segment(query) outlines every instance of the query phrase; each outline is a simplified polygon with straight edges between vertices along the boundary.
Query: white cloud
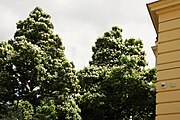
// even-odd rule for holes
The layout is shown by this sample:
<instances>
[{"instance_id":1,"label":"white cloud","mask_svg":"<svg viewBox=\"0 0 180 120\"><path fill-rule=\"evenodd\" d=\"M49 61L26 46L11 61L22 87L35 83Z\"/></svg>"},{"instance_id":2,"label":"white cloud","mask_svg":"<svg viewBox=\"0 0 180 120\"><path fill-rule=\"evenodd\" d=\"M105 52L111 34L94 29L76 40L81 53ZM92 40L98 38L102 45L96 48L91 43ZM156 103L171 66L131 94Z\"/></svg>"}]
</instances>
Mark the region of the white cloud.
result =
<instances>
[{"instance_id":1,"label":"white cloud","mask_svg":"<svg viewBox=\"0 0 180 120\"><path fill-rule=\"evenodd\" d=\"M0 22L0 34L1 32L0 39L3 40L4 40L12 38L12 34L8 31L15 31L15 28L16 24L14 22L17 18L13 13L4 7L2 6L0 6L0 13L1 17Z\"/></svg>"}]
</instances>

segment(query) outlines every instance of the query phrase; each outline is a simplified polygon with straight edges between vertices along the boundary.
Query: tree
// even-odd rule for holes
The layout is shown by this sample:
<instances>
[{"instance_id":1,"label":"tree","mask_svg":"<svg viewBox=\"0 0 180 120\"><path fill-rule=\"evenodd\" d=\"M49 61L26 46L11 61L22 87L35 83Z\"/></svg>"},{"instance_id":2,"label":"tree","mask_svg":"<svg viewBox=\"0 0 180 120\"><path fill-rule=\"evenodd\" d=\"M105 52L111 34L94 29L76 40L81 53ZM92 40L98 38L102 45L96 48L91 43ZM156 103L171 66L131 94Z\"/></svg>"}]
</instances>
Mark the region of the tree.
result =
<instances>
[{"instance_id":1,"label":"tree","mask_svg":"<svg viewBox=\"0 0 180 120\"><path fill-rule=\"evenodd\" d=\"M13 81L11 78L12 66L12 62L11 57L13 53L13 47L6 42L1 42L0 45L0 114L1 112L0 116L1 118L1 115L6 113L7 108L8 104L12 104L12 102L15 97L16 90L11 88L14 87L14 88L17 87L13 84L16 84L16 81Z\"/></svg>"},{"instance_id":2,"label":"tree","mask_svg":"<svg viewBox=\"0 0 180 120\"><path fill-rule=\"evenodd\" d=\"M81 109L81 115L83 119L84 120L103 120L105 116L104 108L105 104L105 102L104 100L106 96L104 94L101 88L101 86L103 82L106 78L106 75L108 71L109 70L105 67L89 66L90 67L85 67L84 69L79 71L77 74L79 81L80 79L81 90L80 95L81 93L81 98L79 101L79 106Z\"/></svg>"},{"instance_id":3,"label":"tree","mask_svg":"<svg viewBox=\"0 0 180 120\"><path fill-rule=\"evenodd\" d=\"M108 32L105 32L103 37L97 39L95 46L92 47L93 54L92 57L92 61L90 61L90 65L105 66L111 66L109 67L116 66L120 66L124 64L128 64L129 61L129 65L131 62L135 62L137 63L136 66L129 66L132 67L145 67L147 64L145 60L145 53L146 52L142 51L143 45L141 40L137 40L133 38L129 39L127 39L123 41L121 33L122 33L122 29L119 29L121 28L114 26L116 27L112 27L112 30Z\"/></svg>"},{"instance_id":4,"label":"tree","mask_svg":"<svg viewBox=\"0 0 180 120\"><path fill-rule=\"evenodd\" d=\"M81 119L79 115L80 110L76 104L74 96L76 95L79 90L80 86L78 85L78 81L75 75L75 71L73 63L68 61L65 56L64 51L64 47L61 40L58 35L53 33L53 26L50 20L50 15L46 14L41 8L37 7L30 13L28 18L17 23L17 31L15 32L14 39L4 42L0 44L0 76L2 83L0 83L0 88L4 89L0 93L3 95L0 100L0 108L8 108L12 106L13 103L16 99L18 105L22 101L26 101L33 106L34 112L32 115L37 117L41 112L44 107L42 106L48 106L50 103L50 107L54 106L55 113L57 112L56 118L69 119ZM63 111L63 109L67 109L66 107L72 106L73 111ZM68 106L63 103L69 101L73 101L73 103ZM65 117L70 113L71 113L69 117ZM52 114L52 118L48 119L54 119ZM45 114L46 115L52 112ZM8 93L8 97L6 96ZM64 118L61 117L64 116Z\"/></svg>"},{"instance_id":5,"label":"tree","mask_svg":"<svg viewBox=\"0 0 180 120\"><path fill-rule=\"evenodd\" d=\"M118 27L112 27L111 31L104 33L103 37L97 39L95 46L92 47L93 53L92 57L92 61L89 62L90 66L86 67L82 70L77 73L78 78L82 87L82 97L87 98L79 103L82 110L81 114L83 119L95 120L99 119L106 120L112 119L113 120L117 120L128 119L133 118L133 120L155 120L155 93L154 86L152 82L155 78L155 69L144 69L147 65L145 58L145 52L141 49L143 49L143 45L141 40L132 38L123 40L121 34L123 30ZM92 117L88 117L93 113ZM100 96L94 96L98 94Z\"/></svg>"},{"instance_id":6,"label":"tree","mask_svg":"<svg viewBox=\"0 0 180 120\"><path fill-rule=\"evenodd\" d=\"M130 69L125 67L115 67L111 69L111 73L107 75L106 79L102 82L101 88L106 97L105 102L105 114L107 117L107 119L111 119L115 120L122 119L127 119L133 118L133 120L145 120L143 119L150 120L154 120L155 118L155 91L151 89L155 86L151 85L149 85L150 83L145 79L147 74L145 75L144 71L140 72L134 69ZM150 70L148 70L145 72L153 72L154 75L155 73L154 69ZM150 73L148 73L149 77Z\"/></svg>"}]
</instances>

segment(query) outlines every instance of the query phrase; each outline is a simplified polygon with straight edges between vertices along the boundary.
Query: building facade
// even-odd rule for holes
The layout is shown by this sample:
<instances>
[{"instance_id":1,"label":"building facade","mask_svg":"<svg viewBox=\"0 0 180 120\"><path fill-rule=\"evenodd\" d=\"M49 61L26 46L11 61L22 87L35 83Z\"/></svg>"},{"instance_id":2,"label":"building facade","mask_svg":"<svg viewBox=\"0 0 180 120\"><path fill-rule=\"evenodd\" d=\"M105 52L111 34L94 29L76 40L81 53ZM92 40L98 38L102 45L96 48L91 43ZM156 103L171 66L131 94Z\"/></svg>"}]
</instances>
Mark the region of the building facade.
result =
<instances>
[{"instance_id":1,"label":"building facade","mask_svg":"<svg viewBox=\"0 0 180 120\"><path fill-rule=\"evenodd\" d=\"M156 97L156 104L157 102L156 109L156 120L180 120L180 0L161 0L148 4L147 5L148 9L157 34L157 38L156 45L152 47L156 57L157 74L156 91L157 92Z\"/></svg>"}]
</instances>

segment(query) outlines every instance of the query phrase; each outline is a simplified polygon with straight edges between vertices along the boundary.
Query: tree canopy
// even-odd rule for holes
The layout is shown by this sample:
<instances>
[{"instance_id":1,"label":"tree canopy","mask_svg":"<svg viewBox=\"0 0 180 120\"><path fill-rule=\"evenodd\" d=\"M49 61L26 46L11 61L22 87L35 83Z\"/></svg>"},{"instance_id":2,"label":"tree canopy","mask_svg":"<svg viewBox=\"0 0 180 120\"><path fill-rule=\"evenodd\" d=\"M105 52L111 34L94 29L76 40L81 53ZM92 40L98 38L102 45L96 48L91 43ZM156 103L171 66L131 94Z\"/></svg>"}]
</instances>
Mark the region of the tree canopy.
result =
<instances>
[{"instance_id":1,"label":"tree canopy","mask_svg":"<svg viewBox=\"0 0 180 120\"><path fill-rule=\"evenodd\" d=\"M81 114L83 119L90 120L100 120L98 119L107 120L111 119L116 120L128 119L133 118L133 120L154 120L155 114L155 93L154 86L152 82L155 78L155 69L144 69L147 65L145 58L145 53L143 50L143 44L141 40L132 38L124 40L122 38L122 29L115 26L109 32L105 32L103 36L97 39L94 46L92 48L93 52L92 59L89 63L90 65L81 70L77 74L78 78L80 81L82 95L83 99L80 103L80 105L82 112Z\"/></svg>"},{"instance_id":2,"label":"tree canopy","mask_svg":"<svg viewBox=\"0 0 180 120\"><path fill-rule=\"evenodd\" d=\"M127 120L131 119L136 120L155 120L155 91L153 81L155 78L156 69L146 69L147 63L145 59L145 51L143 51L143 44L141 40L132 38L123 40L122 35L122 29L116 26L112 28L109 32L105 32L103 36L97 39L94 46L92 48L93 54L88 66L76 72L73 62L69 62L66 57L64 52L65 48L62 43L62 39L53 31L54 27L51 21L51 17L40 8L36 7L25 20L20 20L17 24L17 29L14 35L14 37L6 42L0 42L0 119L5 120L12 120L16 119L21 120L100 120Z\"/></svg>"},{"instance_id":3,"label":"tree canopy","mask_svg":"<svg viewBox=\"0 0 180 120\"><path fill-rule=\"evenodd\" d=\"M0 103L0 110L6 112L4 108L8 108L12 106L15 100L17 105L17 109L22 101L31 106L33 110L31 114L33 118L34 117L41 116L40 119L43 119L42 114L47 114L51 115L47 118L52 119L81 119L79 115L80 110L76 104L74 100L74 95L78 93L80 86L78 85L78 81L75 75L75 71L73 63L67 60L64 54L64 47L61 40L58 35L53 33L53 26L50 20L50 15L46 14L41 8L37 7L29 14L27 19L19 21L17 24L17 29L14 36L14 39L8 40L8 42L4 42L0 43L0 79L0 85L2 90L0 92L1 96ZM43 108L48 109L49 106L50 111L48 112ZM52 109L53 115L49 113ZM25 111L26 107L21 110ZM69 110L70 107L73 110Z\"/></svg>"}]
</instances>

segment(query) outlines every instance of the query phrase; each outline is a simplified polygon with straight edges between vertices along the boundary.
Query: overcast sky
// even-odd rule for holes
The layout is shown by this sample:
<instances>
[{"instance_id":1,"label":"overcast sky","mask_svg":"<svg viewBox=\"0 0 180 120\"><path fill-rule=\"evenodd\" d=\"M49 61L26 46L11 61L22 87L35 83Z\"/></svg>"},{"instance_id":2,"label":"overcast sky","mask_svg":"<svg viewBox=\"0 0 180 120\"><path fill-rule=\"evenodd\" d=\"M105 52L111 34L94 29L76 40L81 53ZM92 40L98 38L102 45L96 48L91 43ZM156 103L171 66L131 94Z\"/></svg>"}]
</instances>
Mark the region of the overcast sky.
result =
<instances>
[{"instance_id":1,"label":"overcast sky","mask_svg":"<svg viewBox=\"0 0 180 120\"><path fill-rule=\"evenodd\" d=\"M16 30L16 23L20 20L26 19L29 13L37 6L41 7L45 12L51 15L51 20L55 28L54 31L57 34L62 38L63 45L65 46L65 51L66 55L69 60L74 62L76 69L80 69L88 65L89 60L91 60L92 52L91 48L94 44L97 38L102 36L104 32L109 31L112 26L120 26L123 30L123 38L138 38L143 40L144 45L144 49L147 55L146 58L149 64L149 67L155 67L155 59L151 48L154 44L156 36L156 34L148 12L146 5L148 3L156 1L154 0L0 0L0 40L7 40L12 38Z\"/></svg>"}]
</instances>

